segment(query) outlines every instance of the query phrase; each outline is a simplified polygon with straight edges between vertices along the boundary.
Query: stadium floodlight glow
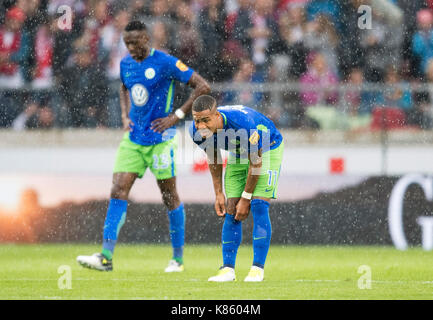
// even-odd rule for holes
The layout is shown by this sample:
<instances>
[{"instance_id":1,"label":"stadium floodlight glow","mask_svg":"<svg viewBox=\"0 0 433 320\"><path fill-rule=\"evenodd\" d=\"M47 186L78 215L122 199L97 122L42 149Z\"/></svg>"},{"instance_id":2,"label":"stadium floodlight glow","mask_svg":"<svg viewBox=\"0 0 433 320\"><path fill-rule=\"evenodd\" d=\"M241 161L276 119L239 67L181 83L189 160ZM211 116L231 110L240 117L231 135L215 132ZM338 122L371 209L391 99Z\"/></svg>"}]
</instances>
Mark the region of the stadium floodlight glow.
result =
<instances>
[{"instance_id":1,"label":"stadium floodlight glow","mask_svg":"<svg viewBox=\"0 0 433 320\"><path fill-rule=\"evenodd\" d=\"M12 177L3 177L0 186L0 207L2 214L17 215L18 213L18 207L20 195L23 190L23 185L21 181Z\"/></svg>"}]
</instances>

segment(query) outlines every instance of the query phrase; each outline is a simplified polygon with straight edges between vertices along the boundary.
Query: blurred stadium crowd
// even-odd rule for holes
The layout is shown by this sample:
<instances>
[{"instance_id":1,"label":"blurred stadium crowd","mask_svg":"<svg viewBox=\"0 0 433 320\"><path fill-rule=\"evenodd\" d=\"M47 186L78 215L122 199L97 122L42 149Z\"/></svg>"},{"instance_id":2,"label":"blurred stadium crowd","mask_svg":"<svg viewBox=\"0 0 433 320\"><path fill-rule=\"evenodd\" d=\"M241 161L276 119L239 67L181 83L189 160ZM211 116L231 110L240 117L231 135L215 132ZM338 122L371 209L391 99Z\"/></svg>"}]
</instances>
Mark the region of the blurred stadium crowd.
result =
<instances>
[{"instance_id":1,"label":"blurred stadium crowd","mask_svg":"<svg viewBox=\"0 0 433 320\"><path fill-rule=\"evenodd\" d=\"M245 83L249 84L294 83L300 86L281 93L277 104L271 94L250 90L221 90L218 95L221 104L244 104L261 109L281 127L298 128L347 129L380 124L384 114L391 118L390 126L429 129L433 127L431 97L429 90L412 90L415 85L433 83L433 0L165 0L3 0L0 11L0 127L11 127L15 129L65 127L121 127L118 98L119 76L119 62L127 52L120 33L131 19L139 19L147 23L153 47L178 57L212 83ZM364 4L373 6L372 29L361 29L358 24L361 14L357 9ZM73 11L72 28L60 29L58 19L65 13L57 9L62 5L68 5ZM178 85L177 106L186 97L186 88ZM363 90L366 83L379 85L376 90ZM352 90L337 90L341 84L348 85ZM320 90L329 86L335 89Z\"/></svg>"}]
</instances>

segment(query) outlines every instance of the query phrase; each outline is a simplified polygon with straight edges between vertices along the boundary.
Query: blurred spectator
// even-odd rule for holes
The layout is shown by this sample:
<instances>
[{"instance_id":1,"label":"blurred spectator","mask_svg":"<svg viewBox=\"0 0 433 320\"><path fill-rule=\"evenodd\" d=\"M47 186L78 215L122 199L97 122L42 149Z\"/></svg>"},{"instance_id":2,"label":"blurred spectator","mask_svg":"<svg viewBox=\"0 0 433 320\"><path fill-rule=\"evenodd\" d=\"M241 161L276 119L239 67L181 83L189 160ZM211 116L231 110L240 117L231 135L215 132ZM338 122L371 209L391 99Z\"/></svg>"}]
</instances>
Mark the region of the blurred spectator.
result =
<instances>
[{"instance_id":1,"label":"blurred spectator","mask_svg":"<svg viewBox=\"0 0 433 320\"><path fill-rule=\"evenodd\" d=\"M71 118L71 125L74 127L90 127L105 126L107 117L105 104L106 90L106 85L104 75L95 67L91 51L86 43L86 39L79 38L75 43L74 47L73 62L72 66L65 70L66 76L62 84L62 91L64 96L64 100L68 106L68 112Z\"/></svg>"},{"instance_id":2,"label":"blurred spectator","mask_svg":"<svg viewBox=\"0 0 433 320\"><path fill-rule=\"evenodd\" d=\"M146 14L146 0L131 0L130 4L129 5L129 9L131 16L131 21L135 20L139 20L140 18Z\"/></svg>"},{"instance_id":3,"label":"blurred spectator","mask_svg":"<svg viewBox=\"0 0 433 320\"><path fill-rule=\"evenodd\" d=\"M254 4L254 10L251 19L251 26L248 30L248 37L250 38L251 46L250 50L252 59L256 66L259 72L264 72L264 70L268 61L267 56L270 56L274 51L279 40L277 36L278 34L278 26L273 16L273 0L257 0Z\"/></svg>"},{"instance_id":4,"label":"blurred spectator","mask_svg":"<svg viewBox=\"0 0 433 320\"><path fill-rule=\"evenodd\" d=\"M19 7L15 7L7 11L6 15L5 24L0 29L0 87L5 88L19 88L24 85L24 81L22 71L22 66L28 57L30 48L30 43L27 34L22 32L21 29L26 18L24 13Z\"/></svg>"},{"instance_id":5,"label":"blurred spectator","mask_svg":"<svg viewBox=\"0 0 433 320\"><path fill-rule=\"evenodd\" d=\"M311 21L307 24L305 38L305 44L308 49L312 51L321 52L325 58L328 66L331 72L335 74L339 74L338 69L338 56L337 51L339 43L339 38L333 24L327 15L321 14L315 16L314 21Z\"/></svg>"},{"instance_id":6,"label":"blurred spectator","mask_svg":"<svg viewBox=\"0 0 433 320\"><path fill-rule=\"evenodd\" d=\"M432 110L433 110L430 96L432 96L427 92L416 92L414 95L414 107L409 114L407 119L408 125L413 126L419 127L421 129L425 130L429 130L433 129L433 114Z\"/></svg>"},{"instance_id":7,"label":"blurred spectator","mask_svg":"<svg viewBox=\"0 0 433 320\"><path fill-rule=\"evenodd\" d=\"M373 22L374 28L365 30L361 34L361 45L365 51L365 74L368 82L376 82L383 81L386 67L391 64L398 67L400 63L400 47L403 39L402 36L401 29L396 26L391 26L385 23L384 18L373 11Z\"/></svg>"},{"instance_id":8,"label":"blurred spectator","mask_svg":"<svg viewBox=\"0 0 433 320\"><path fill-rule=\"evenodd\" d=\"M120 8L115 14L113 18L101 31L101 37L99 45L99 57L98 59L102 66L102 68L105 72L105 78L109 81L107 94L108 122L108 126L113 127L121 127L121 111L119 105L119 96L118 91L120 83L120 61L128 52L123 40L122 33L129 21L130 17L130 13L126 10Z\"/></svg>"},{"instance_id":9,"label":"blurred spectator","mask_svg":"<svg viewBox=\"0 0 433 320\"><path fill-rule=\"evenodd\" d=\"M362 86L364 82L364 78L363 73L361 69L353 69L348 76L345 84L351 86L345 94L344 97L344 101L347 105L348 112L352 115L356 115L362 113L363 113L362 102Z\"/></svg>"},{"instance_id":10,"label":"blurred spectator","mask_svg":"<svg viewBox=\"0 0 433 320\"><path fill-rule=\"evenodd\" d=\"M87 38L87 45L89 46L92 57L95 61L97 59L99 50L98 46L102 31L104 28L110 21L109 9L107 0L96 0L90 5L89 18L86 20L84 33Z\"/></svg>"},{"instance_id":11,"label":"blurred spectator","mask_svg":"<svg viewBox=\"0 0 433 320\"><path fill-rule=\"evenodd\" d=\"M253 13L252 8L252 0L238 0L239 7L235 19L232 33L231 34L232 38L238 41L243 45L245 49L249 50L251 43L247 33L249 28L251 27L251 18Z\"/></svg>"},{"instance_id":12,"label":"blurred spectator","mask_svg":"<svg viewBox=\"0 0 433 320\"><path fill-rule=\"evenodd\" d=\"M386 24L394 26L401 26L403 18L403 12L397 4L398 0L369 0L369 4L371 7L373 12L378 15L382 16Z\"/></svg>"},{"instance_id":13,"label":"blurred spectator","mask_svg":"<svg viewBox=\"0 0 433 320\"><path fill-rule=\"evenodd\" d=\"M48 4L47 9L49 15L54 16L58 13L59 8L64 5L69 7L72 9L72 13L77 17L83 16L85 14L87 7L88 0L48 0Z\"/></svg>"},{"instance_id":14,"label":"blurred spectator","mask_svg":"<svg viewBox=\"0 0 433 320\"><path fill-rule=\"evenodd\" d=\"M154 48L173 54L211 81L246 83L301 81L301 91L278 92L265 102L264 97L247 90L221 95L228 101L242 100L245 104L261 105L281 125L317 127L344 127L323 120L308 124L309 119L302 118L305 110L301 104L325 106L329 111L335 108L339 96L332 90L322 92L321 88L339 83L338 78L346 79L342 83L354 85L356 89L343 92L340 106L348 106L352 116L370 115L374 108L390 105L406 112L409 120L416 124L424 115L428 118L427 108L432 108L429 100L420 94L410 95L408 82L420 82L424 74L430 84L432 78L428 60L433 58L433 0L254 0L154 0L3 0L0 7L0 85L16 89L30 83L34 89L54 87L49 109L55 111L55 124L65 126L105 126L116 127L120 126L118 101L119 61L127 52L121 37L123 28L130 19L144 20L148 26ZM20 120L34 109L24 110L26 93L0 91L0 126L10 126L17 115L21 114ZM365 30L358 28L358 8L362 3L373 7L373 29ZM72 28L61 29L60 17L65 13L59 9L63 4L72 8ZM363 90L358 88L371 82L383 82L391 87L386 90ZM48 113L39 106L25 127L30 127L40 114L49 119ZM175 98L175 103L182 101L182 85ZM60 112L67 104L72 113ZM393 65L399 72L388 70L387 65ZM72 96L77 92L84 92L82 97ZM308 83L316 86L313 90L306 87ZM419 126L427 127L428 121Z\"/></svg>"},{"instance_id":15,"label":"blurred spectator","mask_svg":"<svg viewBox=\"0 0 433 320\"><path fill-rule=\"evenodd\" d=\"M265 68L267 67L269 61L268 57L272 54L278 51L279 38L278 37L278 25L273 14L274 4L274 0L259 0L251 2L245 1L240 2L240 7L237 18L235 23L233 37L241 43L247 51L255 64L259 72L265 72Z\"/></svg>"},{"instance_id":16,"label":"blurred spectator","mask_svg":"<svg viewBox=\"0 0 433 320\"><path fill-rule=\"evenodd\" d=\"M234 34L235 24L238 17L239 11L240 3L245 2L245 0L240 0L242 1L227 1L225 2L226 6L225 7L227 15L226 17L225 24L224 26L227 39L233 40L232 39L234 38Z\"/></svg>"},{"instance_id":17,"label":"blurred spectator","mask_svg":"<svg viewBox=\"0 0 433 320\"><path fill-rule=\"evenodd\" d=\"M31 44L27 34L21 30L26 17L24 11L20 8L15 6L8 9L6 13L4 25L0 25L0 89L16 89L21 88L24 84L23 70L26 62L29 56ZM14 92L0 91L0 127L5 127L10 126L14 118L20 113L21 97Z\"/></svg>"},{"instance_id":18,"label":"blurred spectator","mask_svg":"<svg viewBox=\"0 0 433 320\"><path fill-rule=\"evenodd\" d=\"M405 126L407 121L407 116L412 110L412 101L411 92L408 84L401 81L400 75L392 64L386 69L385 80L386 87L381 93L380 101L372 111L372 116L371 129L375 130L390 129L399 129Z\"/></svg>"},{"instance_id":19,"label":"blurred spectator","mask_svg":"<svg viewBox=\"0 0 433 320\"><path fill-rule=\"evenodd\" d=\"M308 50L305 45L306 34L307 24L306 26L305 12L303 6L295 2L295 3L288 6L287 10L280 13L279 24L279 29L280 39L278 52L280 53L280 64L276 66L277 72L285 74L283 75L277 76L278 79L287 80L287 76L297 79L302 74L306 71L306 58L308 54Z\"/></svg>"},{"instance_id":20,"label":"blurred spectator","mask_svg":"<svg viewBox=\"0 0 433 320\"><path fill-rule=\"evenodd\" d=\"M196 25L196 18L192 10L187 1L180 1L176 9L176 16L178 24L177 35L173 41L175 56L176 56L187 65L196 70L200 65L203 46L201 37Z\"/></svg>"},{"instance_id":21,"label":"blurred spectator","mask_svg":"<svg viewBox=\"0 0 433 320\"><path fill-rule=\"evenodd\" d=\"M56 21L50 20L49 18L45 18L46 20L39 26L35 37L34 48L34 57L35 63L34 63L32 87L36 89L42 89L51 88L53 84L53 74L52 67L54 43L54 35L53 31L56 27L55 25Z\"/></svg>"},{"instance_id":22,"label":"blurred spectator","mask_svg":"<svg viewBox=\"0 0 433 320\"><path fill-rule=\"evenodd\" d=\"M258 108L263 98L263 94L261 93L254 92L249 89L229 92L225 94L223 105L224 104L240 104L253 107L254 108ZM238 69L235 73L233 79L233 83L246 84L261 83L265 82L261 74L256 72L255 64L249 59L244 59L240 61Z\"/></svg>"},{"instance_id":23,"label":"blurred spectator","mask_svg":"<svg viewBox=\"0 0 433 320\"><path fill-rule=\"evenodd\" d=\"M347 85L351 87L345 92L344 98L344 102L347 106L348 114L352 116L361 116L370 115L374 107L378 105L383 105L383 97L381 91L371 90L363 90L362 86L366 84L364 76L362 69L358 68L353 68L349 73L345 81L346 86Z\"/></svg>"},{"instance_id":24,"label":"blurred spectator","mask_svg":"<svg viewBox=\"0 0 433 320\"><path fill-rule=\"evenodd\" d=\"M283 12L287 10L288 8L293 6L300 7L304 8L306 5L310 0L279 0L281 1L277 1L277 5L276 6L278 12Z\"/></svg>"},{"instance_id":25,"label":"blurred spectator","mask_svg":"<svg viewBox=\"0 0 433 320\"><path fill-rule=\"evenodd\" d=\"M425 73L427 65L428 60L433 57L433 13L429 9L425 9L417 12L417 16L418 30L413 37L412 46L413 53L419 61L419 68L422 73Z\"/></svg>"},{"instance_id":26,"label":"blurred spectator","mask_svg":"<svg viewBox=\"0 0 433 320\"><path fill-rule=\"evenodd\" d=\"M154 0L150 2L150 15L154 18L168 18L169 16L169 5L167 0Z\"/></svg>"},{"instance_id":27,"label":"blurred spectator","mask_svg":"<svg viewBox=\"0 0 433 320\"><path fill-rule=\"evenodd\" d=\"M170 45L169 41L168 34L165 24L161 21L156 21L153 25L151 30L150 35L152 46L153 48L164 52L169 53L170 49Z\"/></svg>"},{"instance_id":28,"label":"blurred spectator","mask_svg":"<svg viewBox=\"0 0 433 320\"><path fill-rule=\"evenodd\" d=\"M403 13L403 37L404 37L402 45L402 56L405 65L407 65L410 72L410 76L419 77L423 74L419 71L421 71L419 67L419 62L417 58L412 50L412 40L414 35L417 30L417 12L421 10L424 5L424 0L414 0L410 1L404 0L400 0L397 2Z\"/></svg>"},{"instance_id":29,"label":"blurred spectator","mask_svg":"<svg viewBox=\"0 0 433 320\"><path fill-rule=\"evenodd\" d=\"M226 39L224 24L225 23L226 15L223 2L220 0L210 0L207 4L200 12L198 19L198 26L203 43L204 48L206 48L206 52L203 58L203 62L199 72L205 76L209 81L219 81L220 79L219 67L221 63L221 49Z\"/></svg>"},{"instance_id":30,"label":"blurred spectator","mask_svg":"<svg viewBox=\"0 0 433 320\"><path fill-rule=\"evenodd\" d=\"M340 28L339 17L340 13L338 0L311 0L306 6L307 21L313 21L317 15L323 14L329 16L334 26L338 29Z\"/></svg>"},{"instance_id":31,"label":"blurred spectator","mask_svg":"<svg viewBox=\"0 0 433 320\"><path fill-rule=\"evenodd\" d=\"M365 0L350 0L346 1L340 1L340 23L341 27L338 33L340 40L340 44L338 50L338 57L339 73L342 78L346 78L352 69L357 68L361 68L364 64L364 51L361 47L360 43L361 35L365 30L359 28L358 23L359 16L358 9L361 5L365 4Z\"/></svg>"},{"instance_id":32,"label":"blurred spectator","mask_svg":"<svg viewBox=\"0 0 433 320\"><path fill-rule=\"evenodd\" d=\"M402 82L400 76L398 72L394 66L389 66L386 72L385 81L386 87L383 94L384 96L384 106L389 107L396 107L401 109L408 113L412 107L412 100L410 88L408 83ZM393 87L396 85L404 86L403 88Z\"/></svg>"},{"instance_id":33,"label":"blurred spectator","mask_svg":"<svg viewBox=\"0 0 433 320\"><path fill-rule=\"evenodd\" d=\"M54 125L54 114L51 108L46 104L39 105L39 104L35 102L31 102L25 109L14 121L12 125L12 129L19 131L26 129L51 129Z\"/></svg>"},{"instance_id":34,"label":"blurred spectator","mask_svg":"<svg viewBox=\"0 0 433 320\"><path fill-rule=\"evenodd\" d=\"M305 85L301 92L301 97L305 106L313 106L319 104L331 105L336 103L339 95L334 91L325 89L326 87L338 84L338 78L328 67L325 57L320 53L314 53L310 55L311 63L309 64L307 72L300 78L301 85Z\"/></svg>"},{"instance_id":35,"label":"blurred spectator","mask_svg":"<svg viewBox=\"0 0 433 320\"><path fill-rule=\"evenodd\" d=\"M84 15L86 7L80 0L70 0L66 1L60 0L51 0L48 9L48 13L56 19L53 21L54 31L53 66L53 73L56 79L56 83L60 83L62 80L64 75L64 71L67 67L67 64L72 53L73 48L72 47L73 41L77 39L83 32L85 22ZM62 28L60 23L61 13L57 12L58 8L64 4L72 7L71 28Z\"/></svg>"},{"instance_id":36,"label":"blurred spectator","mask_svg":"<svg viewBox=\"0 0 433 320\"><path fill-rule=\"evenodd\" d=\"M433 84L433 58L427 61L426 72L426 83L430 85L431 84Z\"/></svg>"},{"instance_id":37,"label":"blurred spectator","mask_svg":"<svg viewBox=\"0 0 433 320\"><path fill-rule=\"evenodd\" d=\"M146 24L149 28L150 33L151 33L155 23L158 23L157 29L161 30L161 22L164 24L166 31L168 42L170 46L177 33L175 21L176 16L175 13L171 11L171 0L156 0L154 1L149 1L149 9L146 16L144 17Z\"/></svg>"},{"instance_id":38,"label":"blurred spectator","mask_svg":"<svg viewBox=\"0 0 433 320\"><path fill-rule=\"evenodd\" d=\"M127 10L119 10L114 16L113 20L108 23L101 31L101 37L99 47L99 56L98 60L102 63L105 69L108 80L118 80L120 76L120 61L128 52L123 40L122 33L124 29L129 21L130 15Z\"/></svg>"},{"instance_id":39,"label":"blurred spectator","mask_svg":"<svg viewBox=\"0 0 433 320\"><path fill-rule=\"evenodd\" d=\"M236 71L242 60L248 58L248 54L247 53L238 41L234 40L230 40L225 42L221 54L221 64L219 72L220 72L220 81L232 81L233 76Z\"/></svg>"},{"instance_id":40,"label":"blurred spectator","mask_svg":"<svg viewBox=\"0 0 433 320\"><path fill-rule=\"evenodd\" d=\"M35 54L36 34L38 30L39 25L44 22L45 15L43 11L46 8L42 8L43 4L40 0L18 0L17 3L17 7L20 7L26 15L26 19L23 25L22 33L25 33L28 39L30 46L27 58L23 61L22 66L23 76L26 83L30 82L33 78L33 67L35 63Z\"/></svg>"}]
</instances>

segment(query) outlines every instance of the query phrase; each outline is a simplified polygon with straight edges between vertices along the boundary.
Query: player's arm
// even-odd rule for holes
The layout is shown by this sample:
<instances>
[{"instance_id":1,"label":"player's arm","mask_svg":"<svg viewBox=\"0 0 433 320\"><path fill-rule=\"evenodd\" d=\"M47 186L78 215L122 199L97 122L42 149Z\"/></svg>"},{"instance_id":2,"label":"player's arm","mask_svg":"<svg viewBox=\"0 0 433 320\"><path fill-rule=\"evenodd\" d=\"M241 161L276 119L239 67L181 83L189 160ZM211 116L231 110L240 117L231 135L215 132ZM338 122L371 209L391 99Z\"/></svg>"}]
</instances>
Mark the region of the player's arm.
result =
<instances>
[{"instance_id":1,"label":"player's arm","mask_svg":"<svg viewBox=\"0 0 433 320\"><path fill-rule=\"evenodd\" d=\"M224 216L226 212L225 201L226 200L223 191L223 180L222 175L223 171L223 167L221 159L221 153L218 148L214 148L214 152L207 152L209 169L211 174L215 193L216 198L215 203L215 210L218 216ZM209 153L213 153L210 156Z\"/></svg>"},{"instance_id":2,"label":"player's arm","mask_svg":"<svg viewBox=\"0 0 433 320\"><path fill-rule=\"evenodd\" d=\"M235 219L239 221L245 220L248 216L250 208L250 204L252 195L255 189L259 179L262 165L262 156L261 158L262 152L260 148L257 153L249 153L249 165L248 174L244 191L243 195L247 197L242 196L236 206L236 212ZM249 199L245 198L248 197Z\"/></svg>"},{"instance_id":3,"label":"player's arm","mask_svg":"<svg viewBox=\"0 0 433 320\"><path fill-rule=\"evenodd\" d=\"M206 80L197 73L195 72L194 71L190 79L187 83L193 89L189 97L186 101L180 108L184 114L188 114L191 110L194 100L200 96L205 94L209 94L211 90L210 86Z\"/></svg>"},{"instance_id":4,"label":"player's arm","mask_svg":"<svg viewBox=\"0 0 433 320\"><path fill-rule=\"evenodd\" d=\"M124 130L132 130L130 125L134 125L130 119L129 117L130 103L128 90L124 84L122 83L120 86L119 93L121 112L121 116Z\"/></svg>"},{"instance_id":5,"label":"player's arm","mask_svg":"<svg viewBox=\"0 0 433 320\"><path fill-rule=\"evenodd\" d=\"M168 128L172 127L174 125L187 114L191 111L192 105L195 99L200 96L206 94L210 93L211 89L207 81L197 73L193 72L190 79L187 83L193 89L189 97L185 102L176 112L169 115L163 118L155 119L152 123L151 129L157 132L161 133Z\"/></svg>"}]
</instances>

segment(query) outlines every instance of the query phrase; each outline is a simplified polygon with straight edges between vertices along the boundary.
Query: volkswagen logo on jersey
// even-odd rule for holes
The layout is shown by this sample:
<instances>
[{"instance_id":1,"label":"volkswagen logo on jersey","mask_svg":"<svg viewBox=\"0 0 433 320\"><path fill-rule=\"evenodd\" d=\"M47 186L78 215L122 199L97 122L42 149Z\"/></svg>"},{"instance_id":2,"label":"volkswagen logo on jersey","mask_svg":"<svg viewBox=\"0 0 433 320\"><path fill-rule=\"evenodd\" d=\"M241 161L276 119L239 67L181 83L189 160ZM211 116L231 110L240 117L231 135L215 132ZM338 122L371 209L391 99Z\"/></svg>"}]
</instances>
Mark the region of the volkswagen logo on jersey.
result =
<instances>
[{"instance_id":1,"label":"volkswagen logo on jersey","mask_svg":"<svg viewBox=\"0 0 433 320\"><path fill-rule=\"evenodd\" d=\"M132 98L135 105L141 107L139 106L143 106L147 103L149 95L147 90L143 85L139 84L135 84L132 88L131 93Z\"/></svg>"},{"instance_id":2,"label":"volkswagen logo on jersey","mask_svg":"<svg viewBox=\"0 0 433 320\"><path fill-rule=\"evenodd\" d=\"M145 75L147 79L153 79L155 76L155 70L152 68L148 68L147 70L146 68Z\"/></svg>"}]
</instances>

